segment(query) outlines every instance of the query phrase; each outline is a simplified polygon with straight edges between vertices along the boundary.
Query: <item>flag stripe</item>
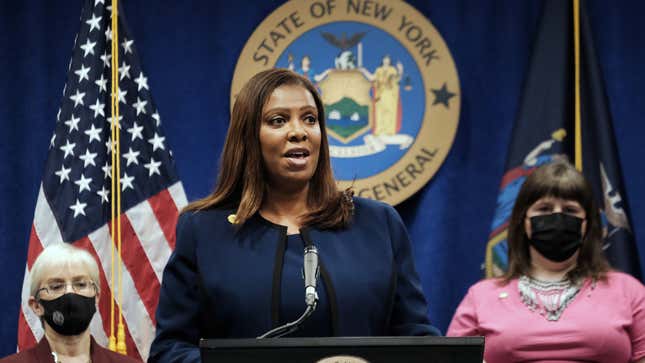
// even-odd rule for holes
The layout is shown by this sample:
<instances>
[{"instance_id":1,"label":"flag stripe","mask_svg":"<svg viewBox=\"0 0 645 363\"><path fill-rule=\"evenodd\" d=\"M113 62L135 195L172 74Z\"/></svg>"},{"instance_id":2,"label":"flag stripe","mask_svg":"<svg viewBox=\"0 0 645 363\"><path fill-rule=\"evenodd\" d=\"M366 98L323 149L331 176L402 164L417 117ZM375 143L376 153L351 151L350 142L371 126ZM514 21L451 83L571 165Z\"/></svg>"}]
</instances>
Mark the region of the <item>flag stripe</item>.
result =
<instances>
[{"instance_id":1,"label":"flag stripe","mask_svg":"<svg viewBox=\"0 0 645 363\"><path fill-rule=\"evenodd\" d=\"M154 317L157 304L160 285L140 242L126 214L121 214L121 234L122 232L121 252L122 260L131 276L137 276L133 280L137 291L143 302L149 316ZM154 318L152 320L154 325Z\"/></svg>"},{"instance_id":2,"label":"flag stripe","mask_svg":"<svg viewBox=\"0 0 645 363\"><path fill-rule=\"evenodd\" d=\"M47 199L45 195L42 183L41 183L38 196L33 224L39 239L42 244L43 249L50 244L57 243L62 243L64 242L56 220L52 212Z\"/></svg>"},{"instance_id":3,"label":"flag stripe","mask_svg":"<svg viewBox=\"0 0 645 363\"><path fill-rule=\"evenodd\" d=\"M121 264L122 278L122 313L125 321L129 329L137 349L143 360L147 360L150 345L154 336L154 325L145 306L142 301L136 288L130 271L125 268L122 260ZM101 263L105 276L111 276L112 268L110 264L111 258L111 246L108 226L106 225L89 234L89 239ZM118 261L115 261L115 267L118 268Z\"/></svg>"},{"instance_id":4,"label":"flag stripe","mask_svg":"<svg viewBox=\"0 0 645 363\"><path fill-rule=\"evenodd\" d=\"M151 203L145 201L125 212L135 233L137 238L153 269L158 281L161 281L164 267L172 251L162 229L165 224L156 219L151 207ZM167 224L173 223L173 220L168 220ZM168 195L165 191L161 193ZM172 200L169 204L172 205ZM166 208L171 210L173 208Z\"/></svg>"},{"instance_id":5,"label":"flag stripe","mask_svg":"<svg viewBox=\"0 0 645 363\"><path fill-rule=\"evenodd\" d=\"M172 224L171 242L174 250L174 248L176 242L175 233L176 225L178 218L178 216L181 211L188 203L186 195L183 186L181 182L177 182L171 186L167 189L177 209L178 213L176 218Z\"/></svg>"},{"instance_id":6,"label":"flag stripe","mask_svg":"<svg viewBox=\"0 0 645 363\"><path fill-rule=\"evenodd\" d=\"M31 270L33 263L38 255L42 252L43 248L41 243L35 230L35 226L32 224L30 235L28 251L27 260L28 270Z\"/></svg>"},{"instance_id":7,"label":"flag stripe","mask_svg":"<svg viewBox=\"0 0 645 363\"><path fill-rule=\"evenodd\" d=\"M107 346L111 328L110 325L110 312L111 306L110 302L112 294L112 290L108 281L108 275L106 274L104 269L99 269L99 277L101 288L101 295L99 301L99 310L100 314L95 314L95 318L100 315L107 317L101 321L102 325L101 329L96 329L98 326L91 330L93 336L102 330L104 338L104 346ZM88 251L97 261L102 261L101 260L88 237L86 237L74 243L78 247L82 248ZM140 357L138 350L130 333L126 322L124 323L126 336L126 346L130 355L135 356L129 352L131 351ZM118 315L119 314L117 297L115 295L115 312L114 333L116 338L117 329ZM104 260L109 264L112 261L108 260Z\"/></svg>"},{"instance_id":8,"label":"flag stripe","mask_svg":"<svg viewBox=\"0 0 645 363\"><path fill-rule=\"evenodd\" d=\"M90 323L90 329L91 335L95 338L96 342L102 346L107 347L108 345L108 339L106 331L105 332L104 328L102 316L99 312L99 314L94 314L94 315Z\"/></svg>"},{"instance_id":9,"label":"flag stripe","mask_svg":"<svg viewBox=\"0 0 645 363\"><path fill-rule=\"evenodd\" d=\"M63 243L58 226L52 213L44 193L43 187L41 182L39 190L29 243L27 261L25 268L25 274L23 280L21 311L19 319L18 345L19 349L24 349L33 345L42 338L44 332L39 318L31 309L28 304L30 293L30 281L29 271L39 253L48 245L54 243ZM32 334L26 333L28 329Z\"/></svg>"},{"instance_id":10,"label":"flag stripe","mask_svg":"<svg viewBox=\"0 0 645 363\"><path fill-rule=\"evenodd\" d=\"M181 211L188 203L183 186L181 182L176 182L167 189L172 198L178 210Z\"/></svg>"},{"instance_id":11,"label":"flag stripe","mask_svg":"<svg viewBox=\"0 0 645 363\"><path fill-rule=\"evenodd\" d=\"M24 324L19 325L19 347L28 347L33 345L43 336L43 329L39 318L31 309L28 304L30 293L30 285L29 270L25 266L25 274L23 280L21 311L19 318L19 323L24 322Z\"/></svg>"},{"instance_id":12,"label":"flag stripe","mask_svg":"<svg viewBox=\"0 0 645 363\"><path fill-rule=\"evenodd\" d=\"M44 246L39 235L39 232L51 239L55 241L61 241L60 234L45 197L41 183L36 205L34 221L31 228L25 272L23 278L23 283L21 295L21 307L19 316L18 337L18 346L20 350L35 345L42 337L44 333L40 319L31 309L28 302L31 295L30 286L30 280L29 272L38 254L43 250Z\"/></svg>"},{"instance_id":13,"label":"flag stripe","mask_svg":"<svg viewBox=\"0 0 645 363\"><path fill-rule=\"evenodd\" d=\"M165 241L172 250L175 246L175 229L178 216L178 210L168 190L164 190L148 200L152 213L149 215L154 215L158 221L160 229L165 237ZM162 275L158 275L160 280ZM175 205L175 208L170 207Z\"/></svg>"},{"instance_id":14,"label":"flag stripe","mask_svg":"<svg viewBox=\"0 0 645 363\"><path fill-rule=\"evenodd\" d=\"M19 314L18 331L18 347L30 347L36 345L37 342L35 338L31 328L27 323L22 306Z\"/></svg>"}]
</instances>

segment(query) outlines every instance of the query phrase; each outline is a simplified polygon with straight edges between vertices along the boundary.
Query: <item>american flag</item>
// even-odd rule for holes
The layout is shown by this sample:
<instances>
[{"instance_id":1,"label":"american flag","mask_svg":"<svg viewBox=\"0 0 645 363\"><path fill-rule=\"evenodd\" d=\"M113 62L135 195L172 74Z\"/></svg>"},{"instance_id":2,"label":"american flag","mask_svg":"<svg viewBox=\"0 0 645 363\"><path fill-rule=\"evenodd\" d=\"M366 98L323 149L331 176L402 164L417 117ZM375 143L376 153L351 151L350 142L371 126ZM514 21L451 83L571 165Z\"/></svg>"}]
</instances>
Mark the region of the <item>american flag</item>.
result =
<instances>
[{"instance_id":1,"label":"american flag","mask_svg":"<svg viewBox=\"0 0 645 363\"><path fill-rule=\"evenodd\" d=\"M92 334L99 343L106 346L110 332L111 264L110 220L111 216L111 131L110 127L111 61L111 5L103 0L87 0L84 6L65 85L41 185L39 191L30 238L23 288L18 334L18 350L28 348L41 339L44 333L39 319L28 306L30 278L29 272L36 257L44 247L57 243L72 243L87 250L99 261L101 292L98 311L90 325ZM175 245L174 230L179 210L186 205L186 197L176 172L173 158L161 128L161 120L151 96L148 80L139 62L134 41L129 35L123 17L119 14L119 84L121 161L122 235L122 315L126 328L127 354L146 361L155 329L155 314L163 269Z\"/></svg>"}]
</instances>

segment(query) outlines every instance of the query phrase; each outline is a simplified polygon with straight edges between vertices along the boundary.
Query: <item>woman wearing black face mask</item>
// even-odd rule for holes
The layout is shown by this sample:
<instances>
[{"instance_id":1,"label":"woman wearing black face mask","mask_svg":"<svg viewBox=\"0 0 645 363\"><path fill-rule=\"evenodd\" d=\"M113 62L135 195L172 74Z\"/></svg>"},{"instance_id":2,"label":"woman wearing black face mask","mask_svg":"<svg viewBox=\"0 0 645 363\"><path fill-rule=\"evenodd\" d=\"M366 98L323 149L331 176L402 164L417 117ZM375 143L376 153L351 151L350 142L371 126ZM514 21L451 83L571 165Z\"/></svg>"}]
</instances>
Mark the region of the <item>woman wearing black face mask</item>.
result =
<instances>
[{"instance_id":1,"label":"woman wearing black face mask","mask_svg":"<svg viewBox=\"0 0 645 363\"><path fill-rule=\"evenodd\" d=\"M582 175L569 162L557 161L536 169L526 180L519 191L508 228L509 269L502 278L484 280L471 287L453 317L447 335L456 336L486 336L485 359L487 363L529 361L587 361L612 363L645 362L645 288L639 281L628 275L610 270L602 251L602 232L598 210L594 205L592 191Z\"/></svg>"},{"instance_id":2,"label":"woman wearing black face mask","mask_svg":"<svg viewBox=\"0 0 645 363\"><path fill-rule=\"evenodd\" d=\"M44 249L35 261L30 272L31 280L29 306L41 319L42 332L39 343L34 347L0 360L0 363L20 362L97 363L103 362L128 363L137 362L133 359L110 351L100 346L90 334L89 325L96 311L100 293L98 265L88 252L65 243L50 246Z\"/></svg>"}]
</instances>

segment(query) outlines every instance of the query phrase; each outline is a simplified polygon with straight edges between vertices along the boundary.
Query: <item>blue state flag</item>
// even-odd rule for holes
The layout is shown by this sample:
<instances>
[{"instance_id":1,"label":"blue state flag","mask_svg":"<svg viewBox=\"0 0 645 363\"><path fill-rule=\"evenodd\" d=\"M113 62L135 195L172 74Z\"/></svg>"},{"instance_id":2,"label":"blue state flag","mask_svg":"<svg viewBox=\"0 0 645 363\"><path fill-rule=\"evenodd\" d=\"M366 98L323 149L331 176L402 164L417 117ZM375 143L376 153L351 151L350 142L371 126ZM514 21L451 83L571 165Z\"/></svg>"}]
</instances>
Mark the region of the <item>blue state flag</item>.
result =
<instances>
[{"instance_id":1,"label":"blue state flag","mask_svg":"<svg viewBox=\"0 0 645 363\"><path fill-rule=\"evenodd\" d=\"M497 201L497 205L486 250L486 276L500 276L506 270L508 263L507 229L515 199L524 180L536 167L559 158L574 159L574 106L575 78L573 22L573 7L571 1L547 0L544 5L515 126ZM601 215L605 239L604 250L613 268L629 273L640 279L641 273L633 230L630 224L630 216L603 79L594 48L590 22L582 2L580 9L580 82L583 173L592 186Z\"/></svg>"}]
</instances>

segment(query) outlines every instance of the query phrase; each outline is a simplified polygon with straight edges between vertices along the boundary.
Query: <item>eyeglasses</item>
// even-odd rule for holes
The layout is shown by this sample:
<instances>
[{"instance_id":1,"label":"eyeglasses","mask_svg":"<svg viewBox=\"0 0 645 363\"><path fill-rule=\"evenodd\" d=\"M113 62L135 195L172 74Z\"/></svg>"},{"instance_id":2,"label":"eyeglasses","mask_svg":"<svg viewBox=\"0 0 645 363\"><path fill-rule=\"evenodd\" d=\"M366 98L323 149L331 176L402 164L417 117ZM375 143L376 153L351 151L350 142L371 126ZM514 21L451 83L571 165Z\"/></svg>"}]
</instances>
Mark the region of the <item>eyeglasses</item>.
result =
<instances>
[{"instance_id":1,"label":"eyeglasses","mask_svg":"<svg viewBox=\"0 0 645 363\"><path fill-rule=\"evenodd\" d=\"M78 294L86 296L90 296L96 293L97 290L96 285L93 281L89 280L78 280L70 283L66 282L51 282L47 284L36 292L36 298L42 291L44 296L55 298L59 297L65 294L67 290L67 286L71 285L73 291Z\"/></svg>"}]
</instances>

